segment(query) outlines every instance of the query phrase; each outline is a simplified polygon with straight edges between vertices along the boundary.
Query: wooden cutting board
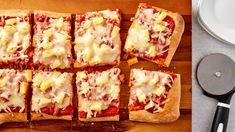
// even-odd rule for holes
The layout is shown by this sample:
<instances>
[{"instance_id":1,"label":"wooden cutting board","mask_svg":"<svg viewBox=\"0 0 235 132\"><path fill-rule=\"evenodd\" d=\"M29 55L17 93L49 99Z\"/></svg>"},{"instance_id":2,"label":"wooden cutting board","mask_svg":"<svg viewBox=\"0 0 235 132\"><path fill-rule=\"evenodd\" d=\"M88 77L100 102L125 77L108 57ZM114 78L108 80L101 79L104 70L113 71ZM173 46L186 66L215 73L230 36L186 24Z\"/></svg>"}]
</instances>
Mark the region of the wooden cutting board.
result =
<instances>
[{"instance_id":1,"label":"wooden cutting board","mask_svg":"<svg viewBox=\"0 0 235 132\"><path fill-rule=\"evenodd\" d=\"M122 59L121 63L119 67L125 75L126 77L125 81L121 89L120 120L119 122L90 123L82 125L75 121L62 121L58 120L50 121L43 121L33 122L29 124L27 123L5 123L0 126L0 131L8 131L10 132L15 131L19 132L28 131L36 132L37 131L84 131L88 132L99 131L116 131L147 132L163 132L161 131L170 132L191 132L191 109L192 111L191 102L192 96L191 71L192 62L191 57L192 48L191 35L191 30L192 26L191 21L192 14L191 13L191 0L145 0L143 1L137 0L82 0L84 1L72 0L68 1L64 0L12 0L10 1L0 0L0 8L3 9L17 8L34 10L37 9L61 12L80 13L80 12L93 11L110 8L117 8L121 9L122 13L121 34L122 44L124 44L130 24L130 18L133 17L137 9L138 4L142 2L146 3L173 11L182 14L185 21L185 31L178 49L174 56L173 60L169 68L165 68L163 69L155 64L141 59L139 59L139 63L131 66L128 66L126 61ZM182 90L181 103L180 108L181 114L180 118L176 122L164 124L141 123L133 122L128 120L128 114L127 107L129 95L128 78L129 80L129 72L131 68L142 68L148 70L170 70L176 73L181 74Z\"/></svg>"}]
</instances>

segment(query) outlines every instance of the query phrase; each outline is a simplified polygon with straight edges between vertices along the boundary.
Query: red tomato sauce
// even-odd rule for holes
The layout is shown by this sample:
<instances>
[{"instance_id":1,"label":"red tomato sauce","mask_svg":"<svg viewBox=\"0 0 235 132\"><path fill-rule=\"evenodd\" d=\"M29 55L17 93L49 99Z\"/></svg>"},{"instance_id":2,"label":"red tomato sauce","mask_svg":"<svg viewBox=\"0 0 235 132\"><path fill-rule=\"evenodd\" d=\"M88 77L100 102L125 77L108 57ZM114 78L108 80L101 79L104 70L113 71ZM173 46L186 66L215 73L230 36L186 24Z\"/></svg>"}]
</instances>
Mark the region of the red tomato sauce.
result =
<instances>
[{"instance_id":1,"label":"red tomato sauce","mask_svg":"<svg viewBox=\"0 0 235 132\"><path fill-rule=\"evenodd\" d=\"M118 115L119 111L118 107L114 106L109 106L109 108L105 110L100 111L102 112L97 112L96 117L102 117L113 116ZM79 117L82 118L87 118L87 112L81 111L79 111ZM93 115L92 113L92 117L94 117L94 112L96 111L92 111Z\"/></svg>"},{"instance_id":2,"label":"red tomato sauce","mask_svg":"<svg viewBox=\"0 0 235 132\"><path fill-rule=\"evenodd\" d=\"M49 115L59 116L68 115L72 115L73 111L73 109L72 105L67 106L65 109L59 109L56 107L54 106L56 105L50 105L46 107L40 109L42 113L45 113Z\"/></svg>"}]
</instances>

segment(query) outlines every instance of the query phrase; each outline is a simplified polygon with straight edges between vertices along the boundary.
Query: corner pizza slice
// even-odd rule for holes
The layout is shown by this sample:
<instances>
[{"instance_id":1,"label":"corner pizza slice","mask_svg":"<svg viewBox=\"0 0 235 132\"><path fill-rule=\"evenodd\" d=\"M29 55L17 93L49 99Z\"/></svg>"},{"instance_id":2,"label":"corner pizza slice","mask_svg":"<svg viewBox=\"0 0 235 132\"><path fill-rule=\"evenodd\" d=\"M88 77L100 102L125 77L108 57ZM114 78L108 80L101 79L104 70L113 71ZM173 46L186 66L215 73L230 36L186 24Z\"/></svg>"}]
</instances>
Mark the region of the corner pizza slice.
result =
<instances>
[{"instance_id":1,"label":"corner pizza slice","mask_svg":"<svg viewBox=\"0 0 235 132\"><path fill-rule=\"evenodd\" d=\"M130 79L130 96L128 108L129 108L129 119L134 121L149 122L158 123L171 122L177 120L180 114L179 110L181 91L180 79L180 75L178 74L174 74L170 72L150 71L138 69L133 69L131 70Z\"/></svg>"},{"instance_id":2,"label":"corner pizza slice","mask_svg":"<svg viewBox=\"0 0 235 132\"><path fill-rule=\"evenodd\" d=\"M71 14L63 13L57 13L45 11L35 11L34 14L34 21L35 23L34 28L33 45L35 49L34 51L33 60L34 64L38 65L38 66L42 65L43 66L48 66L52 69L58 68L62 69L71 67L72 59L71 48L72 44L71 39L71 20L72 22Z\"/></svg>"},{"instance_id":3,"label":"corner pizza slice","mask_svg":"<svg viewBox=\"0 0 235 132\"><path fill-rule=\"evenodd\" d=\"M29 70L20 71L12 69L0 69L0 124L1 124L5 122L26 122L27 120L27 116L26 112L27 106L27 99L29 91L29 82L31 82L32 78L32 72L33 71Z\"/></svg>"},{"instance_id":4,"label":"corner pizza slice","mask_svg":"<svg viewBox=\"0 0 235 132\"><path fill-rule=\"evenodd\" d=\"M92 72L85 71L79 72L77 74L76 83L78 91L78 103L79 101L78 108L79 120L84 121L118 121L119 119L119 98L120 88L121 82L119 78L120 73L120 69L116 68L115 68L100 72L96 71Z\"/></svg>"},{"instance_id":5,"label":"corner pizza slice","mask_svg":"<svg viewBox=\"0 0 235 132\"><path fill-rule=\"evenodd\" d=\"M0 10L0 64L6 64L10 65L17 64L25 65L29 63L32 57L31 34L31 21L30 12L26 10Z\"/></svg>"},{"instance_id":6,"label":"corner pizza slice","mask_svg":"<svg viewBox=\"0 0 235 132\"><path fill-rule=\"evenodd\" d=\"M74 64L74 67L87 67L107 65L118 65L120 61L121 47L120 32L119 34L120 27L121 15L120 10L116 9L113 10L109 9L108 10L104 10L96 12L88 12L84 14L76 15L75 26L75 45L74 47L76 56L76 60Z\"/></svg>"},{"instance_id":7,"label":"corner pizza slice","mask_svg":"<svg viewBox=\"0 0 235 132\"><path fill-rule=\"evenodd\" d=\"M73 77L73 73L65 73L67 72L62 73L57 71L51 72L41 71L37 71L33 73L32 88L31 112L31 120L38 120L53 119L57 119L72 120L73 107L72 102L73 90L72 83Z\"/></svg>"},{"instance_id":8,"label":"corner pizza slice","mask_svg":"<svg viewBox=\"0 0 235 132\"><path fill-rule=\"evenodd\" d=\"M184 30L184 21L181 15L156 7L151 6L143 3L141 3L134 18L133 17L133 22L128 32L128 34L124 48L124 51L138 57L154 62L163 66L167 66L168 67L179 44Z\"/></svg>"}]
</instances>

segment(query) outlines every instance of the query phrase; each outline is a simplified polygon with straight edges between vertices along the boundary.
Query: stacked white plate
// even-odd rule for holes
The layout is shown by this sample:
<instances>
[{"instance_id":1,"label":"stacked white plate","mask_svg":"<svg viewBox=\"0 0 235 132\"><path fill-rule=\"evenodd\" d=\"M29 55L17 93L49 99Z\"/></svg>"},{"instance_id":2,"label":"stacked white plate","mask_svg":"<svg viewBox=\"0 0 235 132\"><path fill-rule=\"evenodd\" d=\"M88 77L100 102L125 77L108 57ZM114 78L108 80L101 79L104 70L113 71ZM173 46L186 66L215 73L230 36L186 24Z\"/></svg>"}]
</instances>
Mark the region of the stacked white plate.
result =
<instances>
[{"instance_id":1,"label":"stacked white plate","mask_svg":"<svg viewBox=\"0 0 235 132\"><path fill-rule=\"evenodd\" d=\"M197 12L198 20L201 26L210 34L214 37L218 39L223 42L228 43L235 45L235 0L199 0L199 2Z\"/></svg>"}]
</instances>

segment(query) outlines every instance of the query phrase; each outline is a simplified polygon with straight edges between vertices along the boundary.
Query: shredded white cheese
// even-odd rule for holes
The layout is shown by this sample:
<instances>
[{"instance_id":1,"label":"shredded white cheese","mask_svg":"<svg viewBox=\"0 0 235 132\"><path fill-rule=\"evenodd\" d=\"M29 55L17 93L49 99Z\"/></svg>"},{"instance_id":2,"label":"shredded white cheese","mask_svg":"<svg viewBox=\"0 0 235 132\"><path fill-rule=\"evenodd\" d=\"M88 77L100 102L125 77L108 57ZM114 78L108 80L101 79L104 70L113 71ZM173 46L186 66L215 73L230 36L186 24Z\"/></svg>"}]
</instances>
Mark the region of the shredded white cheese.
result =
<instances>
[{"instance_id":1,"label":"shredded white cheese","mask_svg":"<svg viewBox=\"0 0 235 132\"><path fill-rule=\"evenodd\" d=\"M30 40L31 37L30 32L30 27L29 20L25 20L22 18L26 17L27 17L28 14L26 14L21 16L13 18L8 18L10 19L5 20L5 24L4 26L0 26L0 61L6 62L9 61L14 62L20 60L22 60L26 62L29 61L29 57L26 53L26 51L30 46L31 45ZM5 16L0 16L2 18ZM21 18L22 19L24 20L22 22Z\"/></svg>"},{"instance_id":2,"label":"shredded white cheese","mask_svg":"<svg viewBox=\"0 0 235 132\"><path fill-rule=\"evenodd\" d=\"M29 85L19 85L22 84L28 84L27 78L31 78L30 77L28 73L32 71L18 71L11 69L1 69L0 72L0 79L1 77L0 84L0 111L8 112L12 112L13 111L9 108L13 108L13 109L18 107L20 108L19 112L23 112L25 110L26 104L25 106L26 101L25 96L26 98L26 93L28 88L27 86ZM24 87L25 86L27 87Z\"/></svg>"},{"instance_id":3,"label":"shredded white cheese","mask_svg":"<svg viewBox=\"0 0 235 132\"><path fill-rule=\"evenodd\" d=\"M70 35L71 25L70 21L65 21L63 17L58 17L60 18L51 18L50 17L49 22L35 22L36 26L35 25L36 28L34 36L34 44L35 50L33 58L34 63L39 63L50 66L51 69L59 68L63 69L65 68L69 68L71 64L72 55L71 54L71 37Z\"/></svg>"},{"instance_id":4,"label":"shredded white cheese","mask_svg":"<svg viewBox=\"0 0 235 132\"><path fill-rule=\"evenodd\" d=\"M112 69L105 71L102 72L88 73L85 71L81 72L77 72L77 76L76 83L78 89L79 105L79 111L82 111L87 112L87 118L96 117L96 114L91 111L102 112L100 111L105 110L110 106L114 106L118 107L119 106L119 101L120 85L121 83L118 77L120 74L120 69L116 68L112 68ZM118 102L113 102L113 100L117 100ZM83 75L85 74L86 76ZM82 76L83 78L80 77Z\"/></svg>"},{"instance_id":5,"label":"shredded white cheese","mask_svg":"<svg viewBox=\"0 0 235 132\"><path fill-rule=\"evenodd\" d=\"M120 28L112 23L108 22L109 21L115 21L118 25L120 24L119 15L117 11L105 10L98 12L89 12L85 14L86 17L90 16L92 17L86 18L85 17L85 21L81 22L77 22L79 17L81 16L77 15L77 20L75 23L75 51L78 65L88 65L92 66L98 64L109 64L115 62L113 61L118 61L119 63L121 49L121 45L120 34L119 32ZM79 32L83 32L82 34Z\"/></svg>"},{"instance_id":6,"label":"shredded white cheese","mask_svg":"<svg viewBox=\"0 0 235 132\"><path fill-rule=\"evenodd\" d=\"M154 108L153 111L154 112L158 111L160 109L160 102L154 102L154 99L157 97L163 96L165 99L167 96L168 91L167 93L165 86L168 85L170 88L171 86L171 82L173 82L173 79L170 74L158 71L150 71L138 69L132 69L132 76L130 77L132 81L131 83L133 90L130 96L133 97L137 97L137 98L139 102L143 102L145 105L145 110L146 110L152 107ZM134 104L136 100L132 100L135 98L130 98L129 105L130 105ZM149 101L147 103L146 100L148 97ZM161 103L165 103L167 102L162 101Z\"/></svg>"},{"instance_id":7,"label":"shredded white cheese","mask_svg":"<svg viewBox=\"0 0 235 132\"><path fill-rule=\"evenodd\" d=\"M72 78L73 74L71 73L61 73L56 71L52 72L47 72L37 71L39 72L34 72L32 88L32 111L39 112L41 112L40 109L47 106L51 104L55 104L55 107L61 109L63 109L70 105L72 105Z\"/></svg>"},{"instance_id":8,"label":"shredded white cheese","mask_svg":"<svg viewBox=\"0 0 235 132\"><path fill-rule=\"evenodd\" d=\"M167 15L167 13L163 11L164 12L160 12L160 11L156 13L152 8L147 8L139 7L135 18L129 30L127 39L124 47L126 51L130 52L134 50L138 51L140 56L142 57L146 56L151 57L155 57L158 55L162 55L169 50L165 47L169 46L170 42L169 41L168 36L173 31L167 27L168 23L163 21L163 20ZM154 42L151 40L155 39Z\"/></svg>"}]
</instances>

